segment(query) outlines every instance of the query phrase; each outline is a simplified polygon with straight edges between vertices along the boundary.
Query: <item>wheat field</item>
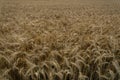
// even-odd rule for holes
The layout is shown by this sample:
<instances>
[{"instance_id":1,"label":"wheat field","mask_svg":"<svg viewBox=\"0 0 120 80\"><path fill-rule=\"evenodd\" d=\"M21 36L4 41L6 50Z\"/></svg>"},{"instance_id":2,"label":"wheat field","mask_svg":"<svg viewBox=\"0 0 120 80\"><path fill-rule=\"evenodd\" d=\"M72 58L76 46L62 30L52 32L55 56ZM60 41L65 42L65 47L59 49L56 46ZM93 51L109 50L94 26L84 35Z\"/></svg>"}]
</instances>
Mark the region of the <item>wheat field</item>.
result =
<instances>
[{"instance_id":1,"label":"wheat field","mask_svg":"<svg viewBox=\"0 0 120 80\"><path fill-rule=\"evenodd\" d=\"M120 0L0 0L0 80L120 80Z\"/></svg>"}]
</instances>

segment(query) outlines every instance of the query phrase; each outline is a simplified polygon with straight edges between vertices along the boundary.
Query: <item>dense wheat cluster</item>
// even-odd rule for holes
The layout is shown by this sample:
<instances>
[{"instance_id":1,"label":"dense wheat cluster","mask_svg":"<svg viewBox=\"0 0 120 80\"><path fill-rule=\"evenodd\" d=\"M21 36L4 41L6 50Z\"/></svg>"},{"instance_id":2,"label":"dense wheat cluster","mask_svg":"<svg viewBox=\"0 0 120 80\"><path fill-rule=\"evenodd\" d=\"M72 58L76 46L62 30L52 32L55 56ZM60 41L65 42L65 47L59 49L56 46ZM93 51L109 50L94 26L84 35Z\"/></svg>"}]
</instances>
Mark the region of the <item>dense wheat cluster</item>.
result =
<instances>
[{"instance_id":1,"label":"dense wheat cluster","mask_svg":"<svg viewBox=\"0 0 120 80\"><path fill-rule=\"evenodd\" d=\"M5 0L3 1L1 0L0 5L0 80L120 80L120 0L43 0L28 0L30 1L24 0Z\"/></svg>"}]
</instances>

